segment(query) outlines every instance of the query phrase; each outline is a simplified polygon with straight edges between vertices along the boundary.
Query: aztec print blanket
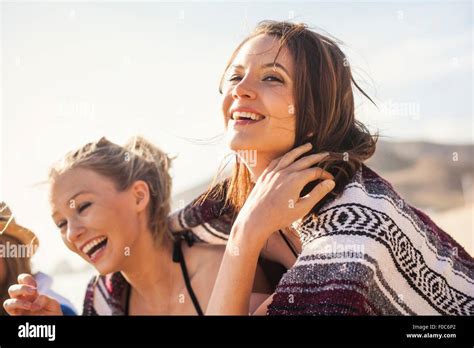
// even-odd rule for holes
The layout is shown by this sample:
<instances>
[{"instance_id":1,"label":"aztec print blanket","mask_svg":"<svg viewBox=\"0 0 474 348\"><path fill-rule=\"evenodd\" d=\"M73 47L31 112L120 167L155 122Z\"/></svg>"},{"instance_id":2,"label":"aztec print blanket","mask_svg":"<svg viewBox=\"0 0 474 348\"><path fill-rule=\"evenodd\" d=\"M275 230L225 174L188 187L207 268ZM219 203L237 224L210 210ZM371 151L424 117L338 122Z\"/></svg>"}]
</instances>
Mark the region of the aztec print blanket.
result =
<instances>
[{"instance_id":1,"label":"aztec print blanket","mask_svg":"<svg viewBox=\"0 0 474 348\"><path fill-rule=\"evenodd\" d=\"M366 166L362 165L340 195L322 206L318 213L318 218L308 217L298 224L293 224L299 234L303 246L302 251L293 267L284 274L277 287L272 301L266 314L274 315L474 315L474 260L461 246L421 211L411 206L398 195L390 184ZM233 216L224 206L222 201L208 199L197 206L194 201L184 208L170 215L170 227L173 232L185 235L187 239L214 244L225 244L231 229Z\"/></svg>"}]
</instances>

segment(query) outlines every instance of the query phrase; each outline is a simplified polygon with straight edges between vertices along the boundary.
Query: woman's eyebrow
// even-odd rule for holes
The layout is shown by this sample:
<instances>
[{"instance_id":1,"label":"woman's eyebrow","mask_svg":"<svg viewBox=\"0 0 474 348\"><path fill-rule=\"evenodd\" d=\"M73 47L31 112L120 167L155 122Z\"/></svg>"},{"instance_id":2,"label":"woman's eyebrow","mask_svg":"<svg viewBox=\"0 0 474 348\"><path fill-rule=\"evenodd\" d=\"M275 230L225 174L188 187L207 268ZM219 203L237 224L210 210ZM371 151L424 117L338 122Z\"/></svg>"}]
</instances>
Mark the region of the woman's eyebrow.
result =
<instances>
[{"instance_id":1,"label":"woman's eyebrow","mask_svg":"<svg viewBox=\"0 0 474 348\"><path fill-rule=\"evenodd\" d=\"M289 76L291 76L290 75L288 71L284 66L279 63L273 62L269 63L267 63L261 66L263 68L267 68L269 67L273 68L277 67L281 69Z\"/></svg>"},{"instance_id":2,"label":"woman's eyebrow","mask_svg":"<svg viewBox=\"0 0 474 348\"><path fill-rule=\"evenodd\" d=\"M289 76L291 76L290 75L288 71L284 66L279 63L274 62L271 62L261 65L261 68L273 68L277 67L281 69ZM242 65L236 65L234 64L230 66L235 69L244 69L244 66Z\"/></svg>"},{"instance_id":3,"label":"woman's eyebrow","mask_svg":"<svg viewBox=\"0 0 474 348\"><path fill-rule=\"evenodd\" d=\"M72 196L70 197L69 202L78 196L84 194L91 193L91 192L86 190L82 190L76 193Z\"/></svg>"},{"instance_id":4,"label":"woman's eyebrow","mask_svg":"<svg viewBox=\"0 0 474 348\"><path fill-rule=\"evenodd\" d=\"M72 196L70 198L67 202L70 203L75 198L80 195L88 193L91 193L91 191L81 190L83 191L80 191L76 193ZM51 215L54 220L55 216L59 213L57 212L53 212L53 214Z\"/></svg>"}]
</instances>

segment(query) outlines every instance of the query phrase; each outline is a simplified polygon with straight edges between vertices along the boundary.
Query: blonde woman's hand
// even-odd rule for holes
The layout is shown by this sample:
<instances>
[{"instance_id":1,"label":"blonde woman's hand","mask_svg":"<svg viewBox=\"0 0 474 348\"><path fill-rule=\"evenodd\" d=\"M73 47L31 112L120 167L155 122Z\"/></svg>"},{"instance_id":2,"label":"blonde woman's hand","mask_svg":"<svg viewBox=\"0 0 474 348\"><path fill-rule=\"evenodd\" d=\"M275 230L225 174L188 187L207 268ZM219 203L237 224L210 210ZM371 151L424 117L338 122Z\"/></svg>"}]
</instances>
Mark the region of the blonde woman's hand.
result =
<instances>
[{"instance_id":1,"label":"blonde woman's hand","mask_svg":"<svg viewBox=\"0 0 474 348\"><path fill-rule=\"evenodd\" d=\"M63 315L59 302L51 297L44 295L38 293L36 281L32 275L24 273L18 276L18 284L11 285L8 290L10 298L4 301L3 305L7 313L12 316L23 315L29 315L33 316L38 315Z\"/></svg>"},{"instance_id":2,"label":"blonde woman's hand","mask_svg":"<svg viewBox=\"0 0 474 348\"><path fill-rule=\"evenodd\" d=\"M280 158L273 160L258 179L253 189L241 210L233 226L236 231L246 231L240 233L249 234L252 241L261 248L272 233L287 226L306 215L309 211L335 187L334 177L330 173L319 168L310 168L326 157L326 153L310 155L297 159L313 147L308 143L290 151ZM306 196L300 197L300 193L307 183L318 179L323 180Z\"/></svg>"}]
</instances>

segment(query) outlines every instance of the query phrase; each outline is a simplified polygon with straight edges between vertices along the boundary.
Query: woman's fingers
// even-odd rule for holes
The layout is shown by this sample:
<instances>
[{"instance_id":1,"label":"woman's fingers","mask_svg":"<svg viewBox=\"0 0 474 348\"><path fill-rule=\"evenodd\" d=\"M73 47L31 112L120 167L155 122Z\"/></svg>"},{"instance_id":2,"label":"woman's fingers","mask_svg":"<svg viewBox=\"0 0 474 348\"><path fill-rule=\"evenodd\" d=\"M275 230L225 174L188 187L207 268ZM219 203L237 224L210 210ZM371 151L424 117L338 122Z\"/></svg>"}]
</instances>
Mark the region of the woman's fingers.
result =
<instances>
[{"instance_id":1,"label":"woman's fingers","mask_svg":"<svg viewBox=\"0 0 474 348\"><path fill-rule=\"evenodd\" d=\"M24 284L14 284L8 288L8 293L11 298L4 301L3 305L8 314L13 315L31 315L33 311L37 311L41 309L41 307L34 303L38 298L38 293L36 288L30 285ZM22 281L26 280L27 282L36 284L36 282L31 282L28 278L22 277Z\"/></svg>"},{"instance_id":2,"label":"woman's fingers","mask_svg":"<svg viewBox=\"0 0 474 348\"><path fill-rule=\"evenodd\" d=\"M6 299L3 304L4 308L9 315L24 315L30 311L31 311L32 307L32 303L28 301L19 299Z\"/></svg>"},{"instance_id":3,"label":"woman's fingers","mask_svg":"<svg viewBox=\"0 0 474 348\"><path fill-rule=\"evenodd\" d=\"M322 153L314 154L301 158L292 164L287 167L286 170L292 172L296 171L300 171L310 167L318 163L328 156L329 155L326 151L326 153Z\"/></svg>"},{"instance_id":4,"label":"woman's fingers","mask_svg":"<svg viewBox=\"0 0 474 348\"><path fill-rule=\"evenodd\" d=\"M274 169L274 171L278 171L283 169L289 166L290 165L299 157L312 149L312 145L311 143L307 143L303 145L291 150L283 156L281 158L278 163Z\"/></svg>"},{"instance_id":5,"label":"woman's fingers","mask_svg":"<svg viewBox=\"0 0 474 348\"><path fill-rule=\"evenodd\" d=\"M30 285L22 284L15 284L9 287L8 291L11 298L4 301L3 305L8 314L13 315L63 315L61 307L58 301L45 295L40 295L35 288ZM31 283L27 278L21 278L24 280Z\"/></svg>"},{"instance_id":6,"label":"woman's fingers","mask_svg":"<svg viewBox=\"0 0 474 348\"><path fill-rule=\"evenodd\" d=\"M61 307L58 301L48 296L44 295L39 295L37 299L32 303L32 309L33 311L37 311L41 310L42 314L49 315L62 315L62 312Z\"/></svg>"},{"instance_id":7,"label":"woman's fingers","mask_svg":"<svg viewBox=\"0 0 474 348\"><path fill-rule=\"evenodd\" d=\"M258 245L263 245L274 231L289 225L293 222L307 214L324 196L334 188L334 178L332 174L318 167L311 167L326 156L325 153L301 157L306 152L313 148L309 143L292 150L283 156L278 162L272 161L265 172L260 176L235 221L234 226L244 225L243 230L249 230L259 229L260 233L252 236ZM307 183L317 180L329 180L330 184L326 181L318 185L305 197L300 198L301 191ZM292 202L291 209L289 203Z\"/></svg>"},{"instance_id":8,"label":"woman's fingers","mask_svg":"<svg viewBox=\"0 0 474 348\"><path fill-rule=\"evenodd\" d=\"M25 273L23 273L19 275L17 279L19 284L24 284L29 285L36 288L37 287L37 283L33 276L29 274Z\"/></svg>"},{"instance_id":9,"label":"woman's fingers","mask_svg":"<svg viewBox=\"0 0 474 348\"><path fill-rule=\"evenodd\" d=\"M334 180L334 178L332 174L318 167L313 167L315 168L311 168L305 169L297 173L291 175L296 175L296 176L303 186L307 184L312 181L319 180L328 180L326 179Z\"/></svg>"},{"instance_id":10,"label":"woman's fingers","mask_svg":"<svg viewBox=\"0 0 474 348\"><path fill-rule=\"evenodd\" d=\"M267 173L272 171L278 164L281 159L281 157L278 157L270 162L268 166L265 169L262 174L262 178L263 176L264 178Z\"/></svg>"},{"instance_id":11,"label":"woman's fingers","mask_svg":"<svg viewBox=\"0 0 474 348\"><path fill-rule=\"evenodd\" d=\"M40 295L34 302L34 304L42 308L45 307L47 307L49 303L49 298L44 295Z\"/></svg>"},{"instance_id":12,"label":"woman's fingers","mask_svg":"<svg viewBox=\"0 0 474 348\"><path fill-rule=\"evenodd\" d=\"M38 296L37 289L29 285L23 284L13 284L15 285L11 285L8 289L9 296L12 298L21 299L29 301L34 301Z\"/></svg>"},{"instance_id":13,"label":"woman's fingers","mask_svg":"<svg viewBox=\"0 0 474 348\"><path fill-rule=\"evenodd\" d=\"M332 191L335 186L335 181L328 179L330 180L325 180L320 183L314 187L312 191L305 196L299 199L295 206L301 209L302 214L305 215L319 202L331 191Z\"/></svg>"}]
</instances>

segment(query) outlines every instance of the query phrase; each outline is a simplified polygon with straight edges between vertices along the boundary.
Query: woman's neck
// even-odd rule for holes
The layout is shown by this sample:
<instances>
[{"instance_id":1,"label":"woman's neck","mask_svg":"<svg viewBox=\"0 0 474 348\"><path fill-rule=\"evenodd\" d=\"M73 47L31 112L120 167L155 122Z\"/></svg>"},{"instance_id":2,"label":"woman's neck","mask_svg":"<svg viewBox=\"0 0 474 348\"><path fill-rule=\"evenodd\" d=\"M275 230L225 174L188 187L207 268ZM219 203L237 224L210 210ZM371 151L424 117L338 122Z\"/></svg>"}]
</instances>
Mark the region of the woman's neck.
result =
<instances>
[{"instance_id":1,"label":"woman's neck","mask_svg":"<svg viewBox=\"0 0 474 348\"><path fill-rule=\"evenodd\" d=\"M246 166L249 171L251 175L252 181L255 183L270 163L276 156L269 155L268 153L259 152L254 150L250 150L246 151L240 151L245 154L251 151L255 151L255 155L251 156L244 155L244 156L240 155L240 158Z\"/></svg>"},{"instance_id":2,"label":"woman's neck","mask_svg":"<svg viewBox=\"0 0 474 348\"><path fill-rule=\"evenodd\" d=\"M173 243L170 237L165 235L162 242L159 246L155 245L150 230L142 233L143 237L138 240L130 254L129 259L121 273L131 286L135 296L142 301L152 305L157 298L156 294L160 294L159 298L169 298L172 292L173 280L176 279L176 266L172 260Z\"/></svg>"}]
</instances>

